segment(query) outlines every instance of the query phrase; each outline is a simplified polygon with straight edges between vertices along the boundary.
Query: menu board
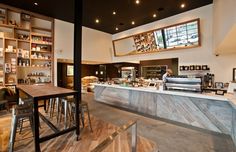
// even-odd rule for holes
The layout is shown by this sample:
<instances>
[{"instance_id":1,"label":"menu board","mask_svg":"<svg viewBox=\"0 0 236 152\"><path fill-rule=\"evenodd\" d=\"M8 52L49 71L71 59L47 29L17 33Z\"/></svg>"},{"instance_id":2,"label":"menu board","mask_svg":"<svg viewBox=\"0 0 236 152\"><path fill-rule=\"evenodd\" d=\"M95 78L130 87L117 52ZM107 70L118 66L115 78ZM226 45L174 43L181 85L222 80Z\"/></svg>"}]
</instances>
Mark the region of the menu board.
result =
<instances>
[{"instance_id":1,"label":"menu board","mask_svg":"<svg viewBox=\"0 0 236 152\"><path fill-rule=\"evenodd\" d=\"M165 51L176 49L181 49L200 46L200 31L199 27L200 23L200 19L194 19L196 20L189 21L166 27L139 34L116 40L113 41L114 52L115 56L135 55L140 54L156 52Z\"/></svg>"}]
</instances>

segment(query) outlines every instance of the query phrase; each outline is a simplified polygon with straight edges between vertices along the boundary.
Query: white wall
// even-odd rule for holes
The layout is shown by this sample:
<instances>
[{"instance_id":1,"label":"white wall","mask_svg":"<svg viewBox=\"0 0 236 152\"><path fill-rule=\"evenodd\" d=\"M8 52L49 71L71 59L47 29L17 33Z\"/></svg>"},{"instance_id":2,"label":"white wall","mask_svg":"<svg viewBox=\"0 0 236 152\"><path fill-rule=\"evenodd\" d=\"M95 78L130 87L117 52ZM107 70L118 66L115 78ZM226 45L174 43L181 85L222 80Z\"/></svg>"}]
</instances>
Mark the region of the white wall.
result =
<instances>
[{"instance_id":1,"label":"white wall","mask_svg":"<svg viewBox=\"0 0 236 152\"><path fill-rule=\"evenodd\" d=\"M83 27L82 34L82 60L88 61L92 61L106 63L110 63L112 58L112 35L107 33L92 29L91 28Z\"/></svg>"},{"instance_id":2,"label":"white wall","mask_svg":"<svg viewBox=\"0 0 236 152\"><path fill-rule=\"evenodd\" d=\"M180 14L161 20L148 24L131 29L117 34L113 35L113 40L132 35L158 28L163 27L177 23L179 23L193 19L200 18L201 37L202 41L202 46L197 48L179 50L156 53L142 55L138 55L119 57L113 57L114 62L134 61L147 60L155 59L174 58L179 58L179 65L185 65L198 64L200 65L205 64L209 65L211 69L211 73L214 73L216 81L229 82L232 78L232 70L236 65L235 58L236 60L236 54L232 55L224 55L216 57L213 51L213 29L212 31L213 23L213 4L196 9ZM185 74L184 72L179 74Z\"/></svg>"},{"instance_id":3,"label":"white wall","mask_svg":"<svg viewBox=\"0 0 236 152\"><path fill-rule=\"evenodd\" d=\"M236 26L236 10L235 8L236 4L236 0L214 0L213 3L214 1L213 12L214 10L213 21L214 25L213 27L214 31L213 36L213 48L216 53L232 52L232 50L222 50L222 47L220 49L219 47L225 38L228 33L232 30L233 26ZM224 47L223 48L228 48L226 47L228 46Z\"/></svg>"},{"instance_id":4,"label":"white wall","mask_svg":"<svg viewBox=\"0 0 236 152\"><path fill-rule=\"evenodd\" d=\"M82 60L87 61L93 61L105 63L111 62L112 56L111 58L112 52L112 35L107 33L84 27L82 29ZM73 60L74 40L74 25L71 23L55 19L55 31L54 40L55 44L54 49L54 73L55 71L54 78L55 85L57 81L56 72L57 74L57 60L58 58L62 59L66 59Z\"/></svg>"}]
</instances>

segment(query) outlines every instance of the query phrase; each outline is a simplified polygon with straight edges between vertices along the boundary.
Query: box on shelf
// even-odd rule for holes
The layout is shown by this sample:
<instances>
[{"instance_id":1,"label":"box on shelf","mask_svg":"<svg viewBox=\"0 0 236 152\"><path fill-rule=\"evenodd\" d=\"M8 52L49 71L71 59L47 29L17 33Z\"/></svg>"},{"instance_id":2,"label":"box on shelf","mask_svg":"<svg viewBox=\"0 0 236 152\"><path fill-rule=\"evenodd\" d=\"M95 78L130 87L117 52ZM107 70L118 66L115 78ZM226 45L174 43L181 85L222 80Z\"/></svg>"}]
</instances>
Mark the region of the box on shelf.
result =
<instances>
[{"instance_id":1,"label":"box on shelf","mask_svg":"<svg viewBox=\"0 0 236 152\"><path fill-rule=\"evenodd\" d=\"M3 48L0 48L0 57L4 56L3 55Z\"/></svg>"},{"instance_id":2,"label":"box on shelf","mask_svg":"<svg viewBox=\"0 0 236 152\"><path fill-rule=\"evenodd\" d=\"M9 63L5 63L5 73L10 73L11 71L11 64Z\"/></svg>"}]
</instances>

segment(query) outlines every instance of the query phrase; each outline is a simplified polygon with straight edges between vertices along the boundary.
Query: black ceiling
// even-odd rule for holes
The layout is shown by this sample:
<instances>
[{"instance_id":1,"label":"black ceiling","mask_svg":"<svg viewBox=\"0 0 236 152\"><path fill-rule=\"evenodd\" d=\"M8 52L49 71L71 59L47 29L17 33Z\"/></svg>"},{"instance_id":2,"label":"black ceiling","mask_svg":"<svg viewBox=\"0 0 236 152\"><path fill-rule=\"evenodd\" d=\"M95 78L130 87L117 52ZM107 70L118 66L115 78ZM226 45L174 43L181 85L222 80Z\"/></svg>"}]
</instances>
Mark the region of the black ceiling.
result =
<instances>
[{"instance_id":1,"label":"black ceiling","mask_svg":"<svg viewBox=\"0 0 236 152\"><path fill-rule=\"evenodd\" d=\"M84 0L83 13L83 24L84 26L113 34L141 25L148 23L168 17L186 11L206 5L213 3L213 0L140 0L140 4L138 6L135 2L135 0ZM6 4L27 10L35 12L66 21L73 22L74 12L74 0L34 0L36 1L28 0L1 0L0 2ZM186 7L184 8L180 8L181 3L185 3ZM100 20L99 24L94 23L96 18ZM157 17L153 19L152 15L156 12ZM112 15L113 10L117 12L117 15ZM34 6L34 2L38 2L38 6ZM135 25L130 24L133 21L135 21ZM116 27L120 28L116 31Z\"/></svg>"}]
</instances>

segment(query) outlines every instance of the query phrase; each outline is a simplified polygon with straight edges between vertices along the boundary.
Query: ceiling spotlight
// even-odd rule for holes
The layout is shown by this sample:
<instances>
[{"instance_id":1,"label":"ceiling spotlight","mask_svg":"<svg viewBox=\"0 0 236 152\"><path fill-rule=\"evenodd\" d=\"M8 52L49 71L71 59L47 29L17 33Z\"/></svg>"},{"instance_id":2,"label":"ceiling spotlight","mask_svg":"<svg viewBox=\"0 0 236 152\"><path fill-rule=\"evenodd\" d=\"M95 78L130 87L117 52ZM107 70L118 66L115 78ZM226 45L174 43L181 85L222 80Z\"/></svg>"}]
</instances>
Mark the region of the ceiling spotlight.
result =
<instances>
[{"instance_id":1,"label":"ceiling spotlight","mask_svg":"<svg viewBox=\"0 0 236 152\"><path fill-rule=\"evenodd\" d=\"M153 15L153 18L156 18L157 16L155 12Z\"/></svg>"},{"instance_id":2,"label":"ceiling spotlight","mask_svg":"<svg viewBox=\"0 0 236 152\"><path fill-rule=\"evenodd\" d=\"M136 0L135 3L138 4L140 3L140 0Z\"/></svg>"},{"instance_id":3,"label":"ceiling spotlight","mask_svg":"<svg viewBox=\"0 0 236 152\"><path fill-rule=\"evenodd\" d=\"M117 27L114 29L117 31L120 29Z\"/></svg>"},{"instance_id":4,"label":"ceiling spotlight","mask_svg":"<svg viewBox=\"0 0 236 152\"><path fill-rule=\"evenodd\" d=\"M38 6L38 3L36 2L33 4L36 6Z\"/></svg>"},{"instance_id":5,"label":"ceiling spotlight","mask_svg":"<svg viewBox=\"0 0 236 152\"><path fill-rule=\"evenodd\" d=\"M181 8L185 8L185 4L183 4L185 3L181 4L180 8L181 6Z\"/></svg>"},{"instance_id":6,"label":"ceiling spotlight","mask_svg":"<svg viewBox=\"0 0 236 152\"><path fill-rule=\"evenodd\" d=\"M130 23L133 25L136 23L133 21Z\"/></svg>"},{"instance_id":7,"label":"ceiling spotlight","mask_svg":"<svg viewBox=\"0 0 236 152\"><path fill-rule=\"evenodd\" d=\"M114 12L111 14L116 15L116 11L112 11Z\"/></svg>"},{"instance_id":8,"label":"ceiling spotlight","mask_svg":"<svg viewBox=\"0 0 236 152\"><path fill-rule=\"evenodd\" d=\"M101 21L98 19L96 19L95 22L98 23Z\"/></svg>"}]
</instances>

